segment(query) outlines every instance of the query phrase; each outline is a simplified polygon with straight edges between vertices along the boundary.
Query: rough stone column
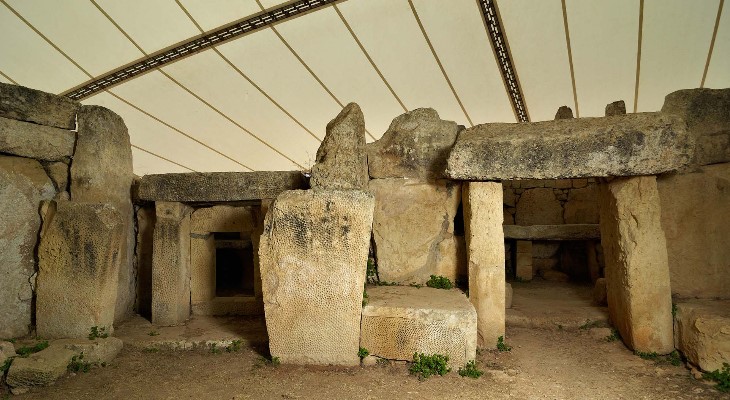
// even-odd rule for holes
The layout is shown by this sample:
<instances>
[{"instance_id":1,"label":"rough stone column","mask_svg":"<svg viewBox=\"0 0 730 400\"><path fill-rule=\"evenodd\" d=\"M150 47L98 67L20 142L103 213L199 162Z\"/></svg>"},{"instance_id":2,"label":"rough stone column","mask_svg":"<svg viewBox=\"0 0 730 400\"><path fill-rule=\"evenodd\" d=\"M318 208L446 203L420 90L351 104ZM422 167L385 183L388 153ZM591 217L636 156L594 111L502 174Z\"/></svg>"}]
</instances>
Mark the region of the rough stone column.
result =
<instances>
[{"instance_id":1,"label":"rough stone column","mask_svg":"<svg viewBox=\"0 0 730 400\"><path fill-rule=\"evenodd\" d=\"M477 312L478 346L484 348L495 348L499 336L503 336L505 332L505 259L503 224L503 191L501 182L470 182L464 186L464 207L469 283L469 297Z\"/></svg>"},{"instance_id":2,"label":"rough stone column","mask_svg":"<svg viewBox=\"0 0 730 400\"><path fill-rule=\"evenodd\" d=\"M633 350L666 354L674 350L671 305L670 281L665 234L661 228L659 195L655 175L616 179L607 184L602 185L600 226L606 264L605 270L610 318L619 331L624 342Z\"/></svg>"},{"instance_id":3,"label":"rough stone column","mask_svg":"<svg viewBox=\"0 0 730 400\"><path fill-rule=\"evenodd\" d=\"M532 280L533 276L532 253L532 241L524 240L518 240L516 243L516 274L517 278L528 281Z\"/></svg>"},{"instance_id":4,"label":"rough stone column","mask_svg":"<svg viewBox=\"0 0 730 400\"><path fill-rule=\"evenodd\" d=\"M174 325L184 322L190 315L190 220L192 209L182 203L170 202L156 202L156 218L153 242L152 286L152 323L160 325Z\"/></svg>"}]
</instances>

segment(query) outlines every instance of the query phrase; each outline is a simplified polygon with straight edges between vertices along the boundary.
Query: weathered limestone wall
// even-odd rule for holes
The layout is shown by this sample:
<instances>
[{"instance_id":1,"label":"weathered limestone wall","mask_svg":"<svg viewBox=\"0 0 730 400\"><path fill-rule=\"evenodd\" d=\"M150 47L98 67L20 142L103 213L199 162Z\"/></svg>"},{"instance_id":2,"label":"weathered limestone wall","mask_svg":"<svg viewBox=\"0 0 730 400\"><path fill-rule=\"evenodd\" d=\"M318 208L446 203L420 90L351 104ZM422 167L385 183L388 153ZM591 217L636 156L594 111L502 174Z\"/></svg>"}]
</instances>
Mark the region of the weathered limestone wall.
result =
<instances>
[{"instance_id":1,"label":"weathered limestone wall","mask_svg":"<svg viewBox=\"0 0 730 400\"><path fill-rule=\"evenodd\" d=\"M469 286L469 298L477 311L478 347L495 348L499 336L504 336L505 328L505 292L504 245L502 199L503 194L501 182L471 182L463 186L464 212L466 233Z\"/></svg>"},{"instance_id":2,"label":"weathered limestone wall","mask_svg":"<svg viewBox=\"0 0 730 400\"><path fill-rule=\"evenodd\" d=\"M181 203L169 202L156 202L155 207L156 220L153 237L152 291L151 315L153 323L160 325L175 325L186 321L190 315L190 216L193 209Z\"/></svg>"},{"instance_id":3,"label":"weathered limestone wall","mask_svg":"<svg viewBox=\"0 0 730 400\"><path fill-rule=\"evenodd\" d=\"M374 204L373 196L361 191L285 191L275 201L267 214L259 250L264 304L271 356L279 357L284 363L354 365L359 364L358 351L363 292Z\"/></svg>"},{"instance_id":4,"label":"weathered limestone wall","mask_svg":"<svg viewBox=\"0 0 730 400\"><path fill-rule=\"evenodd\" d=\"M692 173L659 177L657 181L661 206L661 223L666 236L670 275L673 295L686 298L719 298L730 299L730 222L730 163L704 166Z\"/></svg>"},{"instance_id":5,"label":"weathered limestone wall","mask_svg":"<svg viewBox=\"0 0 730 400\"><path fill-rule=\"evenodd\" d=\"M624 342L633 350L666 354L674 349L671 312L672 306L666 239L661 224L661 209L656 177L616 178L601 189L601 238L606 260L606 278L609 312L612 323L619 331Z\"/></svg>"}]
</instances>

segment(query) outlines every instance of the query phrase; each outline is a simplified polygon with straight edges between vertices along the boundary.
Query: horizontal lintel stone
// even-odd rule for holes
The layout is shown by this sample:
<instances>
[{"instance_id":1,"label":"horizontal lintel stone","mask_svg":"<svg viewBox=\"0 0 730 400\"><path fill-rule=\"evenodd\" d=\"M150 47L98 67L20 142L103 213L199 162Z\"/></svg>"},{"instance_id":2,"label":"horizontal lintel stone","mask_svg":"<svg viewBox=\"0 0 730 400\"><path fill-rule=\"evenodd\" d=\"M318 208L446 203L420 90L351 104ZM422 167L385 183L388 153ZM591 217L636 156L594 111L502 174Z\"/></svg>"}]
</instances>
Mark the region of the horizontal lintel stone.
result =
<instances>
[{"instance_id":1,"label":"horizontal lintel stone","mask_svg":"<svg viewBox=\"0 0 730 400\"><path fill-rule=\"evenodd\" d=\"M598 224L565 224L563 225L532 225L528 226L512 225L503 225L505 239L530 240L583 240L596 239L600 238L600 229Z\"/></svg>"},{"instance_id":2,"label":"horizontal lintel stone","mask_svg":"<svg viewBox=\"0 0 730 400\"><path fill-rule=\"evenodd\" d=\"M660 113L642 113L608 117L559 120L531 123L493 123L477 125L462 132L450 154L446 173L451 179L480 181L522 179L543 179L651 175L685 169L693 160L695 142L688 133L684 120L677 116Z\"/></svg>"},{"instance_id":3,"label":"horizontal lintel stone","mask_svg":"<svg viewBox=\"0 0 730 400\"><path fill-rule=\"evenodd\" d=\"M46 126L0 117L0 153L6 153L29 158L48 161L57 161L73 155L76 136L73 131Z\"/></svg>"},{"instance_id":4,"label":"horizontal lintel stone","mask_svg":"<svg viewBox=\"0 0 730 400\"><path fill-rule=\"evenodd\" d=\"M240 201L276 198L281 192L288 190L306 189L308 185L303 174L298 171L261 171L257 172L222 172L200 173L179 173L146 175L141 178L139 189L139 199L146 201L195 202Z\"/></svg>"},{"instance_id":5,"label":"horizontal lintel stone","mask_svg":"<svg viewBox=\"0 0 730 400\"><path fill-rule=\"evenodd\" d=\"M37 124L65 129L75 129L76 121L76 113L81 104L69 98L13 84L0 83L0 117L29 122Z\"/></svg>"}]
</instances>

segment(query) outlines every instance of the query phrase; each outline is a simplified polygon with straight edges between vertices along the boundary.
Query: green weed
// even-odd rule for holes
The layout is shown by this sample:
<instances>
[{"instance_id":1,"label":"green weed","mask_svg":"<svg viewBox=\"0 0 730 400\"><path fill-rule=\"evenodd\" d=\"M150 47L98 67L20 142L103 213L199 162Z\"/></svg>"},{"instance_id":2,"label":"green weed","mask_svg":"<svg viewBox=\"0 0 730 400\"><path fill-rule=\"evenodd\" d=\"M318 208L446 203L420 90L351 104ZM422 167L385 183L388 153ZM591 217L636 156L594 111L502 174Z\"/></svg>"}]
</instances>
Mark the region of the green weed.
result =
<instances>
[{"instance_id":1,"label":"green weed","mask_svg":"<svg viewBox=\"0 0 730 400\"><path fill-rule=\"evenodd\" d=\"M730 392L730 364L726 363L723 363L723 367L721 370L717 370L707 373L703 374L703 378L709 380L716 382L715 388L719 391L724 392Z\"/></svg>"},{"instance_id":2,"label":"green weed","mask_svg":"<svg viewBox=\"0 0 730 400\"><path fill-rule=\"evenodd\" d=\"M582 325L578 328L581 330L587 330L593 328L599 327L603 324L602 323L601 321L593 321L587 320L585 324Z\"/></svg>"},{"instance_id":3,"label":"green weed","mask_svg":"<svg viewBox=\"0 0 730 400\"><path fill-rule=\"evenodd\" d=\"M67 367L67 371L76 373L81 372L86 373L90 371L93 365L93 364L82 360L84 356L82 351L81 355L73 356L70 362Z\"/></svg>"},{"instance_id":4,"label":"green weed","mask_svg":"<svg viewBox=\"0 0 730 400\"><path fill-rule=\"evenodd\" d=\"M242 341L240 340L233 340L229 345L225 347L226 352L230 353L233 352L239 352L242 346Z\"/></svg>"},{"instance_id":5,"label":"green weed","mask_svg":"<svg viewBox=\"0 0 730 400\"><path fill-rule=\"evenodd\" d=\"M220 349L217 345L217 343L212 343L208 346L210 347L210 352L213 354L221 354L222 352L221 347Z\"/></svg>"},{"instance_id":6,"label":"green weed","mask_svg":"<svg viewBox=\"0 0 730 400\"><path fill-rule=\"evenodd\" d=\"M615 329L613 329L611 335L606 336L604 339L604 340L608 342L612 342L620 340L620 336L619 332Z\"/></svg>"},{"instance_id":7,"label":"green weed","mask_svg":"<svg viewBox=\"0 0 730 400\"><path fill-rule=\"evenodd\" d=\"M447 366L449 358L448 356L438 354L426 355L422 353L414 353L413 361L409 369L410 374L417 376L419 380L424 380L434 375L444 375L451 370Z\"/></svg>"},{"instance_id":8,"label":"green weed","mask_svg":"<svg viewBox=\"0 0 730 400\"><path fill-rule=\"evenodd\" d=\"M143 349L144 352L151 353L156 353L160 351L160 349L156 347L147 347Z\"/></svg>"},{"instance_id":9,"label":"green weed","mask_svg":"<svg viewBox=\"0 0 730 400\"><path fill-rule=\"evenodd\" d=\"M507 352L511 351L512 347L508 345L504 342L504 336L499 336L497 342L497 347L498 351L503 352Z\"/></svg>"},{"instance_id":10,"label":"green weed","mask_svg":"<svg viewBox=\"0 0 730 400\"><path fill-rule=\"evenodd\" d=\"M367 293L365 288L364 290L363 288L363 294L362 307L365 307L368 303L369 298Z\"/></svg>"},{"instance_id":11,"label":"green weed","mask_svg":"<svg viewBox=\"0 0 730 400\"><path fill-rule=\"evenodd\" d=\"M92 326L90 329L90 332L87 339L92 340L99 338L106 338L110 335L107 332L105 327Z\"/></svg>"},{"instance_id":12,"label":"green weed","mask_svg":"<svg viewBox=\"0 0 730 400\"><path fill-rule=\"evenodd\" d=\"M441 289L452 289L454 286L450 279L442 276L430 275L429 281L425 284L429 287Z\"/></svg>"},{"instance_id":13,"label":"green weed","mask_svg":"<svg viewBox=\"0 0 730 400\"><path fill-rule=\"evenodd\" d=\"M474 360L470 360L472 361L467 362L465 366L459 368L458 372L460 376L465 377L478 378L483 375L484 372L478 369Z\"/></svg>"},{"instance_id":14,"label":"green weed","mask_svg":"<svg viewBox=\"0 0 730 400\"><path fill-rule=\"evenodd\" d=\"M49 345L48 341L43 341L38 343L33 346L23 346L16 350L16 353L21 357L25 358L32 354L40 351L46 349Z\"/></svg>"},{"instance_id":15,"label":"green weed","mask_svg":"<svg viewBox=\"0 0 730 400\"><path fill-rule=\"evenodd\" d=\"M419 289L423 287L423 285L422 284L412 283L410 284L409 285L409 286L417 288L419 288Z\"/></svg>"},{"instance_id":16,"label":"green weed","mask_svg":"<svg viewBox=\"0 0 730 400\"><path fill-rule=\"evenodd\" d=\"M373 258L368 258L367 262L367 266L366 273L367 282L371 283L375 283L378 281L378 277L377 268L375 264L375 262Z\"/></svg>"},{"instance_id":17,"label":"green weed","mask_svg":"<svg viewBox=\"0 0 730 400\"><path fill-rule=\"evenodd\" d=\"M14 357L10 357L6 359L2 365L0 365L0 378L2 378L2 376L10 367L13 361Z\"/></svg>"},{"instance_id":18,"label":"green weed","mask_svg":"<svg viewBox=\"0 0 730 400\"><path fill-rule=\"evenodd\" d=\"M153 330L148 333L149 336L158 336L159 334L160 333L154 330Z\"/></svg>"},{"instance_id":19,"label":"green weed","mask_svg":"<svg viewBox=\"0 0 730 400\"><path fill-rule=\"evenodd\" d=\"M676 317L677 311L677 307L676 303L672 303L671 313L672 313L673 318Z\"/></svg>"},{"instance_id":20,"label":"green weed","mask_svg":"<svg viewBox=\"0 0 730 400\"><path fill-rule=\"evenodd\" d=\"M643 359L648 360L656 360L660 357L659 356L656 352L647 352L635 351L635 355L636 355Z\"/></svg>"},{"instance_id":21,"label":"green weed","mask_svg":"<svg viewBox=\"0 0 730 400\"><path fill-rule=\"evenodd\" d=\"M368 350L364 348L360 347L358 351L358 356L361 360L368 356L370 354Z\"/></svg>"}]
</instances>

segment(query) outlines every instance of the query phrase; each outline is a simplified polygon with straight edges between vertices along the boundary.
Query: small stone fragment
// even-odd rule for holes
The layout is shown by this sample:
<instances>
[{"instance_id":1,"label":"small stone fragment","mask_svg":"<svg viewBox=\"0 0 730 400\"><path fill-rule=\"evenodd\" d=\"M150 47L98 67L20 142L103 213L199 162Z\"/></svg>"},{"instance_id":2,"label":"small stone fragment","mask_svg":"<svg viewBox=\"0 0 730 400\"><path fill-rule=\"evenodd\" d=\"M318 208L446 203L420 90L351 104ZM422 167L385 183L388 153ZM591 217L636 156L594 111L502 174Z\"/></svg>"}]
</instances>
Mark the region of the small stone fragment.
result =
<instances>
[{"instance_id":1,"label":"small stone fragment","mask_svg":"<svg viewBox=\"0 0 730 400\"><path fill-rule=\"evenodd\" d=\"M622 99L608 104L605 109L605 116L609 116L624 115L626 114L626 108L625 103Z\"/></svg>"},{"instance_id":2,"label":"small stone fragment","mask_svg":"<svg viewBox=\"0 0 730 400\"><path fill-rule=\"evenodd\" d=\"M567 106L560 106L556 114L554 119L556 120L565 119L573 119L574 117L573 112L571 108Z\"/></svg>"}]
</instances>

